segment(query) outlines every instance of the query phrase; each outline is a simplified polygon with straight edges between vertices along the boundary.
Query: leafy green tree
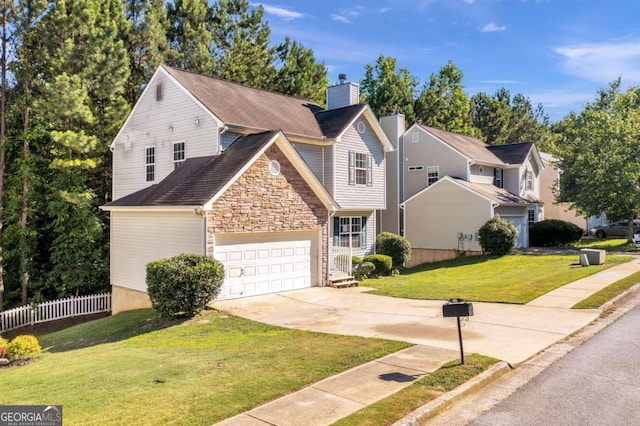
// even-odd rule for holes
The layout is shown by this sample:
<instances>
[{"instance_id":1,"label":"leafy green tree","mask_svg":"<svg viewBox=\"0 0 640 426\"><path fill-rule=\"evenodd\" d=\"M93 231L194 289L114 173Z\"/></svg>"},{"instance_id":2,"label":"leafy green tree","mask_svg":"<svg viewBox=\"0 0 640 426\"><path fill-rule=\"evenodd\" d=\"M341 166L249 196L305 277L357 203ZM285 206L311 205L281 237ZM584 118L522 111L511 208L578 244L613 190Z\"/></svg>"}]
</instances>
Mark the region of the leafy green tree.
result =
<instances>
[{"instance_id":1,"label":"leafy green tree","mask_svg":"<svg viewBox=\"0 0 640 426\"><path fill-rule=\"evenodd\" d=\"M415 102L415 110L417 122L437 128L457 133L474 136L475 130L471 124L470 113L471 106L470 101L464 89L463 80L463 74L455 65L450 61L441 68L437 74L431 74L429 82L425 84L419 96Z\"/></svg>"},{"instance_id":2,"label":"leafy green tree","mask_svg":"<svg viewBox=\"0 0 640 426\"><path fill-rule=\"evenodd\" d=\"M168 65L194 72L210 75L214 69L214 59L211 52L213 40L211 29L212 11L208 4L207 0L176 0L167 4L167 35L169 47L166 58Z\"/></svg>"},{"instance_id":3,"label":"leafy green tree","mask_svg":"<svg viewBox=\"0 0 640 426\"><path fill-rule=\"evenodd\" d=\"M220 0L212 7L212 24L211 29L213 37L214 49L213 53L216 59L215 75L221 78L259 88L269 89L276 75L274 64L274 49L269 46L270 40L270 29L267 23L263 21L263 6L249 8L249 2L245 0Z\"/></svg>"},{"instance_id":4,"label":"leafy green tree","mask_svg":"<svg viewBox=\"0 0 640 426\"><path fill-rule=\"evenodd\" d=\"M300 97L312 100L320 104L325 104L326 88L329 83L327 75L327 69L323 62L317 62L312 49L305 48L302 44L287 37L284 42L276 47L277 67L277 72L274 81L271 86L271 90L288 95Z\"/></svg>"},{"instance_id":5,"label":"leafy green tree","mask_svg":"<svg viewBox=\"0 0 640 426\"><path fill-rule=\"evenodd\" d=\"M164 0L128 0L123 2L127 26L123 34L125 45L129 58L129 66L130 76L126 84L126 98L129 104L133 105L138 99L144 86L150 79L155 70L163 61L164 55L168 50L168 43L166 27L167 23L167 13Z\"/></svg>"},{"instance_id":6,"label":"leafy green tree","mask_svg":"<svg viewBox=\"0 0 640 426\"><path fill-rule=\"evenodd\" d=\"M368 103L378 117L382 117L394 112L403 114L408 125L415 123L415 115L413 106L415 93L418 82L416 78L410 74L408 70L404 68L397 69L397 62L395 58L380 55L374 65L367 64L365 68L365 77L360 83L360 89L361 101Z\"/></svg>"},{"instance_id":7,"label":"leafy green tree","mask_svg":"<svg viewBox=\"0 0 640 426\"><path fill-rule=\"evenodd\" d=\"M34 106L34 111L46 122L51 140L48 152L49 160L46 206L50 242L49 273L46 280L57 284L59 295L94 291L97 285L107 286L108 237L98 209L110 192L109 144L128 112L128 105L124 97L126 81L129 76L129 60L119 31L127 26L119 0L80 0L69 2L59 0L43 18L37 28L43 40L41 62L43 83L41 95Z\"/></svg>"},{"instance_id":8,"label":"leafy green tree","mask_svg":"<svg viewBox=\"0 0 640 426\"><path fill-rule=\"evenodd\" d=\"M501 88L492 97L482 92L475 95L471 98L471 116L472 124L478 131L478 136L488 144L495 145L524 142L534 142L540 151L555 152L555 145L554 136L550 129L550 125L548 117L544 112L542 105L534 107L528 98L521 94L512 95L507 89Z\"/></svg>"},{"instance_id":9,"label":"leafy green tree","mask_svg":"<svg viewBox=\"0 0 640 426\"><path fill-rule=\"evenodd\" d=\"M560 135L560 157L559 168L564 171L560 183L560 200L572 202L576 210L585 215L596 215L604 211L609 218L625 218L629 220L628 241L633 242L633 219L637 218L640 211L640 169L638 165L638 154L640 150L640 87L631 87L622 93L620 89L620 79L610 84L608 88L599 91L596 100L586 106L579 114L571 113L559 123L558 128Z\"/></svg>"}]
</instances>

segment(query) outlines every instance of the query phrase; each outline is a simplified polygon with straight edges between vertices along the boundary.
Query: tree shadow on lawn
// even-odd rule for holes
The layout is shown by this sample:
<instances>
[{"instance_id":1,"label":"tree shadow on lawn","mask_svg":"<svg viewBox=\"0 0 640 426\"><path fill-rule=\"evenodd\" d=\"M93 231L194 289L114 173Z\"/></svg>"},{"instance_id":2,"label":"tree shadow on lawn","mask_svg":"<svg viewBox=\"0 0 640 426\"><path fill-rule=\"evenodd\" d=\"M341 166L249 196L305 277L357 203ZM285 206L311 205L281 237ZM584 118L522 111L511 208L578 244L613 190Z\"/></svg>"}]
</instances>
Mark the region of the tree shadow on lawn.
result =
<instances>
[{"instance_id":1,"label":"tree shadow on lawn","mask_svg":"<svg viewBox=\"0 0 640 426\"><path fill-rule=\"evenodd\" d=\"M52 332L49 330L43 334L37 336L43 349L51 353L62 352L85 348L102 344L115 342L180 324L188 320L187 318L167 319L159 317L153 309L141 309L121 313L103 318L81 323L61 330Z\"/></svg>"},{"instance_id":2,"label":"tree shadow on lawn","mask_svg":"<svg viewBox=\"0 0 640 426\"><path fill-rule=\"evenodd\" d=\"M500 258L502 256L488 255L476 255L478 256L457 257L459 258L430 263L425 263L414 267L401 270L400 275L407 275L440 269L449 268L479 264L482 263Z\"/></svg>"}]
</instances>

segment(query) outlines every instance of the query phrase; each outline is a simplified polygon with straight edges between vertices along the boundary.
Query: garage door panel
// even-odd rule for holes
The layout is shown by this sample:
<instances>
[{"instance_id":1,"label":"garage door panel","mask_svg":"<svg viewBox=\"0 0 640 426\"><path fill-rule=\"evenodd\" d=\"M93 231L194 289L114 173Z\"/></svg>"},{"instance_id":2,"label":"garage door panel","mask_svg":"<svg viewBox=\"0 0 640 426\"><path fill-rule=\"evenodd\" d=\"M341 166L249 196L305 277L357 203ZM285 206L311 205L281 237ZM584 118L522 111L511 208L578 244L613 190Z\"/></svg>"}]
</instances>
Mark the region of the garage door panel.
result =
<instances>
[{"instance_id":1,"label":"garage door panel","mask_svg":"<svg viewBox=\"0 0 640 426\"><path fill-rule=\"evenodd\" d=\"M234 298L309 287L311 283L312 244L313 236L308 233L309 238L297 239L305 235L292 235L291 240L283 241L250 242L250 235L245 238L249 241L228 245L220 244L215 247L214 256L224 264L226 278L218 299ZM243 241L242 237L234 235L233 241ZM278 240L284 237L279 235Z\"/></svg>"}]
</instances>

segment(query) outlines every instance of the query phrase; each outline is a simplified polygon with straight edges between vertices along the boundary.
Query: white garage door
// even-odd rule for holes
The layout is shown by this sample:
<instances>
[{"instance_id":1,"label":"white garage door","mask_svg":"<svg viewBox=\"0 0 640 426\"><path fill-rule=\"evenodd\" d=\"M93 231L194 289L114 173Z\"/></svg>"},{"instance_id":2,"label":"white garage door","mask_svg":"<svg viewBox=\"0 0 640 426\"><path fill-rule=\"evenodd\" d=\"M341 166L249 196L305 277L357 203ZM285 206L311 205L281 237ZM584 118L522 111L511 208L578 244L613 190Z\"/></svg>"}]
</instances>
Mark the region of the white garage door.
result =
<instances>
[{"instance_id":1,"label":"white garage door","mask_svg":"<svg viewBox=\"0 0 640 426\"><path fill-rule=\"evenodd\" d=\"M225 280L218 299L228 299L310 287L312 283L312 238L285 241L253 242L217 245L214 250L214 257L223 263L225 270Z\"/></svg>"}]
</instances>

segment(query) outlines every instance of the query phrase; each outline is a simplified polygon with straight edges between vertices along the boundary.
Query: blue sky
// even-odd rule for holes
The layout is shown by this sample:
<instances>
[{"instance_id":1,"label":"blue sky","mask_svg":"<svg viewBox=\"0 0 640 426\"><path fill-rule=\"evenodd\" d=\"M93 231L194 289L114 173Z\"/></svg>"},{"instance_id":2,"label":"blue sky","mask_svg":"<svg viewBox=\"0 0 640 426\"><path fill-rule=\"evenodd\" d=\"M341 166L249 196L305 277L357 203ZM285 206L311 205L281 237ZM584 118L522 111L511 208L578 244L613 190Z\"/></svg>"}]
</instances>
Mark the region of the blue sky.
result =
<instances>
[{"instance_id":1,"label":"blue sky","mask_svg":"<svg viewBox=\"0 0 640 426\"><path fill-rule=\"evenodd\" d=\"M620 76L624 86L640 84L640 0L327 0L269 0L261 3L272 31L272 39L276 44L288 36L314 50L315 56L328 67L330 82L336 82L339 73L346 73L350 81L359 82L364 76L365 64L374 64L380 54L397 58L399 67L406 68L423 83L451 59L464 74L465 87L470 96L481 91L490 94L503 87L526 96L535 104L542 103L546 112L553 121L560 119L570 111L580 111L585 104L594 99L597 91Z\"/></svg>"}]
</instances>

